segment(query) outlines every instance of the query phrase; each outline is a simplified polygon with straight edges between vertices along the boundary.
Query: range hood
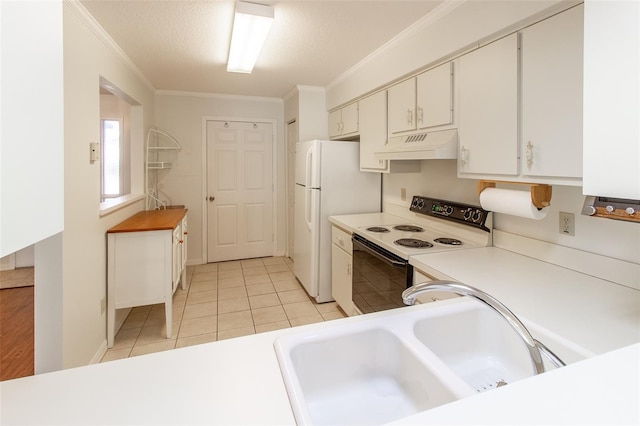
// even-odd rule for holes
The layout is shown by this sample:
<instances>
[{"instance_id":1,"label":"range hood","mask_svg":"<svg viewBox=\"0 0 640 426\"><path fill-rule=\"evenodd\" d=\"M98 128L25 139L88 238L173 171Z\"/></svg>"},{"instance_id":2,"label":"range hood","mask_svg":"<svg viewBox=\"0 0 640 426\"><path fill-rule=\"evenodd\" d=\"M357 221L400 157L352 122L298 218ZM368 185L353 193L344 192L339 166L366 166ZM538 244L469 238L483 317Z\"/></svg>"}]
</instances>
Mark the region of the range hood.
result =
<instances>
[{"instance_id":1,"label":"range hood","mask_svg":"<svg viewBox=\"0 0 640 426\"><path fill-rule=\"evenodd\" d=\"M457 129L447 129L449 130L432 131L403 136L395 136L390 138L383 151L374 152L375 157L380 160L411 160L434 159L457 159L457 154L458 136Z\"/></svg>"}]
</instances>

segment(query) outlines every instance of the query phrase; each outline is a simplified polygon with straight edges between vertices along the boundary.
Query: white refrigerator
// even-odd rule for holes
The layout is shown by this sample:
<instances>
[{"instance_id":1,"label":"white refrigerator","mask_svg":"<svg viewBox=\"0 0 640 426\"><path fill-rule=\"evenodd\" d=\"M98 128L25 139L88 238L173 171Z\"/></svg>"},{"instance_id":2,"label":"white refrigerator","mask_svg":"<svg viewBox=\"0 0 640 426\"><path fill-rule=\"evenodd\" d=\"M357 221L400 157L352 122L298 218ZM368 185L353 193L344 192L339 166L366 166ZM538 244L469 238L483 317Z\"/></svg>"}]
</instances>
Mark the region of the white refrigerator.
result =
<instances>
[{"instance_id":1,"label":"white refrigerator","mask_svg":"<svg viewBox=\"0 0 640 426\"><path fill-rule=\"evenodd\" d=\"M359 171L359 143L353 142L312 140L296 144L295 187L294 247L293 253L294 273L310 296L320 303L332 301L331 280L331 225L327 219L333 215L381 212L381 174Z\"/></svg>"}]
</instances>

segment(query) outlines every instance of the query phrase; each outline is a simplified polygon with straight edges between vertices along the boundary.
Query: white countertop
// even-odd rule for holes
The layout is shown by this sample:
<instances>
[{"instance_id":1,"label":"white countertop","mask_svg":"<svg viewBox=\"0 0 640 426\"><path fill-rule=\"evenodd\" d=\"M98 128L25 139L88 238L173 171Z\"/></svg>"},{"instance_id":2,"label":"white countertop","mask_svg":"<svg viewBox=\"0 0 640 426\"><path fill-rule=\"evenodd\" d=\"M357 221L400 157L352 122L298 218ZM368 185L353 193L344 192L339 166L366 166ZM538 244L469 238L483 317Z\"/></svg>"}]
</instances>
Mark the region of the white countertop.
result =
<instances>
[{"instance_id":1,"label":"white countertop","mask_svg":"<svg viewBox=\"0 0 640 426\"><path fill-rule=\"evenodd\" d=\"M136 424L287 425L295 423L273 347L273 341L281 334L315 330L352 321L366 321L369 316L359 316L195 346L8 381L0 382L0 425L89 424L131 425ZM585 424L639 423L638 404L640 399L638 377L640 344L630 348L595 357L569 366L399 420L397 424L468 424L491 423L514 424ZM369 314L375 317L396 314L396 310ZM419 305L405 309L429 309L429 305Z\"/></svg>"},{"instance_id":2,"label":"white countertop","mask_svg":"<svg viewBox=\"0 0 640 426\"><path fill-rule=\"evenodd\" d=\"M44 425L48 424L71 425L107 425L164 424L185 425L206 424L210 425L295 424L273 346L273 341L279 333L271 332L130 358L7 381L0 382L0 425Z\"/></svg>"},{"instance_id":3,"label":"white countertop","mask_svg":"<svg viewBox=\"0 0 640 426\"><path fill-rule=\"evenodd\" d=\"M435 253L412 263L419 268L429 269L437 266L453 278L478 287L497 297L515 312L600 355L559 369L399 420L397 424L605 424L640 423L640 343L611 353L607 352L640 341L639 292L538 261L495 248L483 248L456 252ZM368 316L360 316L265 333L13 380L0 382L0 424L211 424L263 424L282 425L295 423L273 346L274 341L279 335L315 330L348 322L368 320ZM385 224L385 213L359 215L348 223L331 221L349 232L349 226L366 226L370 218ZM463 252L470 257L462 267L458 256ZM397 314L396 310L369 314L375 316ZM429 309L429 305L421 305L402 309ZM603 294L601 285L608 285Z\"/></svg>"},{"instance_id":4,"label":"white countertop","mask_svg":"<svg viewBox=\"0 0 640 426\"><path fill-rule=\"evenodd\" d=\"M640 291L495 247L487 247L459 251L427 254L411 257L410 262L415 268L437 278L452 279L480 289L494 296L516 314L547 328L596 354L602 353L640 342Z\"/></svg>"}]
</instances>

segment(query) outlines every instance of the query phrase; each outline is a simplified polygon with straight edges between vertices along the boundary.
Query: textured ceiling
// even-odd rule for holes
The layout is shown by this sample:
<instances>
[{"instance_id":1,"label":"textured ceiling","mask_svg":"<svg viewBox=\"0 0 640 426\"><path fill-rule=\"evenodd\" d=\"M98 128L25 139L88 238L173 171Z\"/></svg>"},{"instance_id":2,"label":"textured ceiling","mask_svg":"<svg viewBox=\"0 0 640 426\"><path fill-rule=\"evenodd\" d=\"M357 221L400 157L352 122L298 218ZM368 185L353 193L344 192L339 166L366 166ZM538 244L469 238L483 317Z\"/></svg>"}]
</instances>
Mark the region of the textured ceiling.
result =
<instances>
[{"instance_id":1,"label":"textured ceiling","mask_svg":"<svg viewBox=\"0 0 640 426\"><path fill-rule=\"evenodd\" d=\"M226 73L226 63L235 3L231 0L192 1L188 0L82 0L82 4L103 27L157 89L257 96L282 97L296 85L325 86L337 77L432 10L442 0L386 1L286 1L270 0L258 2L274 6L275 19L271 31L252 74Z\"/></svg>"}]
</instances>

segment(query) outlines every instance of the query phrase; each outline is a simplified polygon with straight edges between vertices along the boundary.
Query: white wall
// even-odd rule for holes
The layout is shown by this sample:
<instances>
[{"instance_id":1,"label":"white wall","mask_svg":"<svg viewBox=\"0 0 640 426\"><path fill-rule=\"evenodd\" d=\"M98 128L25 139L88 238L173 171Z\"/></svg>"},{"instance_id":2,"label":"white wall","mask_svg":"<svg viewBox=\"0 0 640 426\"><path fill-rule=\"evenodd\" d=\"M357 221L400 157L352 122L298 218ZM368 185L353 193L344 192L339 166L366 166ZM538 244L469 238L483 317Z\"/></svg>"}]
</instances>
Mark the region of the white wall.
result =
<instances>
[{"instance_id":1,"label":"white wall","mask_svg":"<svg viewBox=\"0 0 640 426\"><path fill-rule=\"evenodd\" d=\"M168 201L172 204L184 204L189 210L188 216L189 221L188 260L190 264L206 263L202 251L204 231L202 225L204 199L202 181L203 117L270 119L276 120L276 141L275 164L277 199L277 224L276 247L277 252L284 253L286 245L285 204L285 147L284 108L282 99L170 92L157 92L155 100L155 123L157 127L176 136L183 149L178 154L175 167L162 176L159 182L160 199Z\"/></svg>"},{"instance_id":2,"label":"white wall","mask_svg":"<svg viewBox=\"0 0 640 426\"><path fill-rule=\"evenodd\" d=\"M135 70L113 45L82 7L77 2L64 2L64 54L65 204L65 227L63 235L62 301L63 305L63 355L65 368L84 365L97 361L96 357L106 348L106 313L101 313L101 300L106 297L106 230L144 208L145 203L141 200L101 217L99 213L100 199L100 164L89 162L89 143L100 141L100 101L99 86L101 77L112 83L142 106L144 132L153 123L154 107L154 89ZM142 137L138 137L136 141L132 141L132 190L142 193L143 157Z\"/></svg>"},{"instance_id":3,"label":"white wall","mask_svg":"<svg viewBox=\"0 0 640 426\"><path fill-rule=\"evenodd\" d=\"M474 0L461 2L453 1L445 2L413 26L407 29L404 34L394 39L336 79L327 88L327 106L330 110L412 73L473 48L489 39L514 30L525 22L534 20L538 17L568 7L577 1L568 0L506 1L495 0L481 1Z\"/></svg>"},{"instance_id":4,"label":"white wall","mask_svg":"<svg viewBox=\"0 0 640 426\"><path fill-rule=\"evenodd\" d=\"M501 214L494 214L493 228L504 231L556 244L635 263L640 263L640 226L636 223L580 215L584 199L581 187L575 187L554 185L552 189L551 205L545 219L539 221ZM399 205L408 208L412 195L429 196L476 205L480 204L476 189L477 180L469 179L457 179L456 174L456 160L422 160L420 173L389 174L383 176L383 198L385 202ZM559 233L559 211L575 214L575 236L563 235ZM407 188L407 202L400 201L400 188Z\"/></svg>"}]
</instances>

